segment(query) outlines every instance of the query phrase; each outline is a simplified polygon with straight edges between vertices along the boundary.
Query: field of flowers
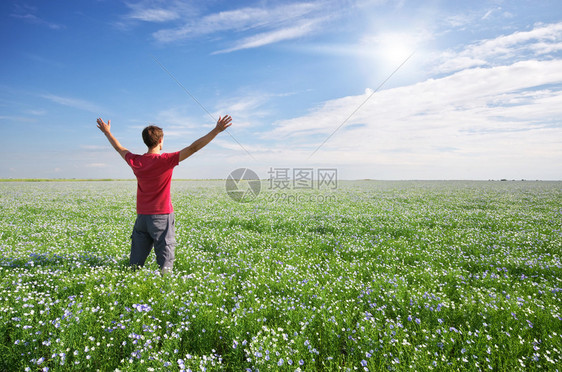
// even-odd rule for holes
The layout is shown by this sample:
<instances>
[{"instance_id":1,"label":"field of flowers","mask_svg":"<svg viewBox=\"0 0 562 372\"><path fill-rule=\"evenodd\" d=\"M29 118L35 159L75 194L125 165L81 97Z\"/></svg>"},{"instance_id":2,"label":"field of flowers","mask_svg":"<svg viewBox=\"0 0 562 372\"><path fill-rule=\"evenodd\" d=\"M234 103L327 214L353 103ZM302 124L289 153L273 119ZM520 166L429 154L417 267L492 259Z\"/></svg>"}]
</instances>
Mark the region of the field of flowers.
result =
<instances>
[{"instance_id":1,"label":"field of flowers","mask_svg":"<svg viewBox=\"0 0 562 372\"><path fill-rule=\"evenodd\" d=\"M328 199L318 191L292 191L291 197L273 197L275 191L264 190L255 201L240 204L228 198L222 181L173 181L172 196L176 214L177 249L174 273L161 278L152 253L145 268L134 272L127 267L131 231L135 216L135 183L130 181L107 182L0 182L0 370L60 371L241 370L263 371L370 370L509 371L562 370L562 182L341 182Z\"/></svg>"}]
</instances>

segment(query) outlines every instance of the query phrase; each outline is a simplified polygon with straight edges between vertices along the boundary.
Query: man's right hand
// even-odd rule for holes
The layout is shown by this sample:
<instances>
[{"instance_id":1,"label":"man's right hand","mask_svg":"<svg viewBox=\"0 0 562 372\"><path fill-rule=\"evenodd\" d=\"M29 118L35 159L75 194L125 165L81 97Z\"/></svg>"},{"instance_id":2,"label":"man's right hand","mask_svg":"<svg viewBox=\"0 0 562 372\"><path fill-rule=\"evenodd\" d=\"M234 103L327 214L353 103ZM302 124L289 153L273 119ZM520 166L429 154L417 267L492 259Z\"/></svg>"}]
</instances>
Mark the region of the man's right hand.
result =
<instances>
[{"instance_id":1,"label":"man's right hand","mask_svg":"<svg viewBox=\"0 0 562 372\"><path fill-rule=\"evenodd\" d=\"M106 123L100 118L98 118L97 121L98 125L97 126L105 135L108 140L115 150L121 155L123 159L125 159L126 155L129 151L121 145L117 139L111 134L110 129L110 120Z\"/></svg>"},{"instance_id":2,"label":"man's right hand","mask_svg":"<svg viewBox=\"0 0 562 372\"><path fill-rule=\"evenodd\" d=\"M111 120L107 120L109 121L106 123L100 118L98 118L97 121L98 125L96 126L105 134L110 133L110 124Z\"/></svg>"}]
</instances>

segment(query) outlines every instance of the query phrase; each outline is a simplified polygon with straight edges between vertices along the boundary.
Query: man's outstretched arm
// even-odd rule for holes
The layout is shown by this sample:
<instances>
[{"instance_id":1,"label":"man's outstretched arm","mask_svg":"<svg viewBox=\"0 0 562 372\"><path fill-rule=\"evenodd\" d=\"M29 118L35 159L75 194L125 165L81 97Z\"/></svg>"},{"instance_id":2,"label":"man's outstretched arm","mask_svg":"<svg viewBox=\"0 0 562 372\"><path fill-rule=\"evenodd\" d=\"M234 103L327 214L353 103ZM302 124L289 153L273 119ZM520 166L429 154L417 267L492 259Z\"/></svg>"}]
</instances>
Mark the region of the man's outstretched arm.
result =
<instances>
[{"instance_id":1,"label":"man's outstretched arm","mask_svg":"<svg viewBox=\"0 0 562 372\"><path fill-rule=\"evenodd\" d=\"M212 130L206 135L200 138L191 144L180 151L179 158L180 162L184 160L205 146L216 137L219 133L223 131L231 125L232 118L228 115L221 118L220 116L217 122L216 127Z\"/></svg>"},{"instance_id":2,"label":"man's outstretched arm","mask_svg":"<svg viewBox=\"0 0 562 372\"><path fill-rule=\"evenodd\" d=\"M123 147L110 131L110 120L106 123L100 118L98 118L97 121L98 125L97 126L105 135L108 140L115 150L120 154L123 159L125 159L125 155L129 152L129 150Z\"/></svg>"}]
</instances>

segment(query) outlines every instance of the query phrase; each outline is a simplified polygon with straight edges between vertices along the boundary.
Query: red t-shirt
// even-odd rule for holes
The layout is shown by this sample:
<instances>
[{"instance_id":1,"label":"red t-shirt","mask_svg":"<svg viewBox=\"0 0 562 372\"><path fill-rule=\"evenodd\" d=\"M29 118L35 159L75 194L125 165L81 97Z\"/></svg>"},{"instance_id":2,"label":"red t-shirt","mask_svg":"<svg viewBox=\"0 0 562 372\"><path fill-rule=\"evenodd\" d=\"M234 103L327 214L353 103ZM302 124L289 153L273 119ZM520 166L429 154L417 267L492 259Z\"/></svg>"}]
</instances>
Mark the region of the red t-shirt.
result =
<instances>
[{"instance_id":1,"label":"red t-shirt","mask_svg":"<svg viewBox=\"0 0 562 372\"><path fill-rule=\"evenodd\" d=\"M137 155L130 152L125 155L126 161L132 169L137 179L137 214L168 214L174 212L171 201L170 190L173 168L179 164L179 152L170 153Z\"/></svg>"}]
</instances>

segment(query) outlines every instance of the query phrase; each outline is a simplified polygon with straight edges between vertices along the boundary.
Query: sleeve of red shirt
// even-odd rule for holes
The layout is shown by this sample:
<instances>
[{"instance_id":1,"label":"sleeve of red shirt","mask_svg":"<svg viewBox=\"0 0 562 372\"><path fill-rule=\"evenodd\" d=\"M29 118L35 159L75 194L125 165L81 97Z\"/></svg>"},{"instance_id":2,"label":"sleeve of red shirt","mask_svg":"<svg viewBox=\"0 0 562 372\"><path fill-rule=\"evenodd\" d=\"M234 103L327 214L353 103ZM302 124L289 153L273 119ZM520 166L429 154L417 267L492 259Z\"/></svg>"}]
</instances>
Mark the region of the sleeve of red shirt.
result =
<instances>
[{"instance_id":1,"label":"sleeve of red shirt","mask_svg":"<svg viewBox=\"0 0 562 372\"><path fill-rule=\"evenodd\" d=\"M178 165L179 163L179 157L180 153L178 150L177 152L169 153L166 154L168 157L169 164L171 168L172 168Z\"/></svg>"},{"instance_id":2,"label":"sleeve of red shirt","mask_svg":"<svg viewBox=\"0 0 562 372\"><path fill-rule=\"evenodd\" d=\"M133 154L132 152L128 152L125 156L125 160L129 166L132 166L133 162L133 157L138 155Z\"/></svg>"}]
</instances>

